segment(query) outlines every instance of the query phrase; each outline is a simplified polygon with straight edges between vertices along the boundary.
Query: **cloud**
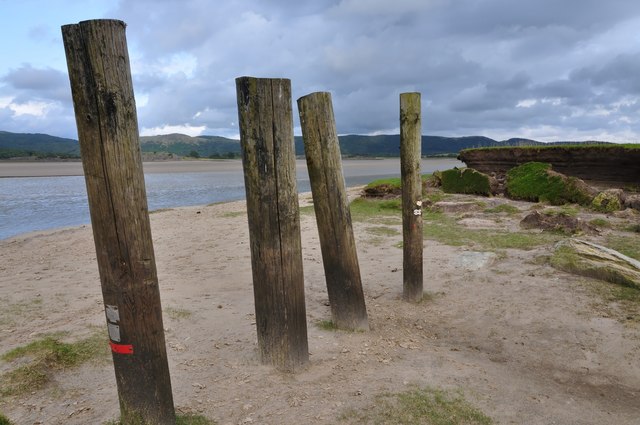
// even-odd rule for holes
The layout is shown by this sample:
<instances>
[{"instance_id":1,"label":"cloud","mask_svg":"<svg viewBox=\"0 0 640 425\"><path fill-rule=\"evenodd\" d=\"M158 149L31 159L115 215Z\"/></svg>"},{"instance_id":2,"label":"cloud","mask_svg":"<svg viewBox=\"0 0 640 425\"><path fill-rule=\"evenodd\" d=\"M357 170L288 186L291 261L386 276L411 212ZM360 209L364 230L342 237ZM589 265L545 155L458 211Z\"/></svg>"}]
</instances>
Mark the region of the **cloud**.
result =
<instances>
[{"instance_id":1,"label":"cloud","mask_svg":"<svg viewBox=\"0 0 640 425\"><path fill-rule=\"evenodd\" d=\"M140 136L150 136L162 134L172 134L174 133L185 134L193 137L201 135L206 128L205 126L196 127L189 125L165 125L165 126L150 128L143 128L140 132Z\"/></svg>"},{"instance_id":2,"label":"cloud","mask_svg":"<svg viewBox=\"0 0 640 425\"><path fill-rule=\"evenodd\" d=\"M63 102L69 102L71 98L69 82L66 74L60 71L51 68L41 69L35 68L28 64L24 64L18 68L10 70L8 73L0 78L0 82L4 83L9 87L2 91L6 91L10 90L19 97L24 97Z\"/></svg>"},{"instance_id":3,"label":"cloud","mask_svg":"<svg viewBox=\"0 0 640 425\"><path fill-rule=\"evenodd\" d=\"M491 137L602 137L639 139L640 81L636 78L640 70L640 2L587 0L516 2L509 0L399 0L392 2L381 0L250 0L213 3L205 0L120 0L107 15L127 21L127 32L140 129L144 131L175 131L203 134L237 135L235 77L244 76L291 78L295 121L297 127L295 99L315 91L331 91L339 132L372 134L397 130L400 92L420 91L423 99L423 132L427 134L454 135L482 134ZM9 98L24 111L43 111L40 115L28 115L43 128L60 128L60 122L69 126L60 136L75 132L68 80L64 70L23 64L0 77L0 97ZM18 125L15 110L0 106L0 128ZM50 39L43 27L31 25L30 40Z\"/></svg>"}]
</instances>

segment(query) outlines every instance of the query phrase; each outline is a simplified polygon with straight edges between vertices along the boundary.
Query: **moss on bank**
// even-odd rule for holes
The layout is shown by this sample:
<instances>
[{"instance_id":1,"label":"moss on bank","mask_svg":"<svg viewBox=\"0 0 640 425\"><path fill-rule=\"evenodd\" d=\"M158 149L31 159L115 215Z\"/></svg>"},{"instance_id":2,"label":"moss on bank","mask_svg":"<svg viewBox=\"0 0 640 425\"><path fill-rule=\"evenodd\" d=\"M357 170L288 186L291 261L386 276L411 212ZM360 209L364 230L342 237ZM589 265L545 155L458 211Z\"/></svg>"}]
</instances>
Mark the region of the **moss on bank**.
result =
<instances>
[{"instance_id":1,"label":"moss on bank","mask_svg":"<svg viewBox=\"0 0 640 425\"><path fill-rule=\"evenodd\" d=\"M491 186L489 176L469 168L458 169L458 168L448 170L442 171L439 175L441 182L443 191L447 193L474 194L485 196L491 196Z\"/></svg>"},{"instance_id":2,"label":"moss on bank","mask_svg":"<svg viewBox=\"0 0 640 425\"><path fill-rule=\"evenodd\" d=\"M510 198L535 202L548 202L553 205L560 205L568 203L576 203L582 205L589 205L592 199L591 195L579 179L572 177L567 177L551 171L551 165L547 163L533 162L529 162L512 169L508 171L506 182L506 191Z\"/></svg>"}]
</instances>

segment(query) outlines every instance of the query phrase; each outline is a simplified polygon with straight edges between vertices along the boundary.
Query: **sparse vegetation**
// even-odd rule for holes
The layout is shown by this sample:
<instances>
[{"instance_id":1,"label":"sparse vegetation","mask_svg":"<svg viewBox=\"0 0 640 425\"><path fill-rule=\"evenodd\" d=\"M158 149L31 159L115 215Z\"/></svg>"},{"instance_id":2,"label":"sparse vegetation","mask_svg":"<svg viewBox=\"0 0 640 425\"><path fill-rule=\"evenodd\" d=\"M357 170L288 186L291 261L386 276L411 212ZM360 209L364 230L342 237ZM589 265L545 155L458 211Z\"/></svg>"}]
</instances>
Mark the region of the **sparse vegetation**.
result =
<instances>
[{"instance_id":1,"label":"sparse vegetation","mask_svg":"<svg viewBox=\"0 0 640 425\"><path fill-rule=\"evenodd\" d=\"M15 324L16 320L20 320L28 314L39 309L42 304L42 298L34 298L31 300L12 303L6 299L0 299L1 303L3 307L0 311L0 325L9 326Z\"/></svg>"},{"instance_id":2,"label":"sparse vegetation","mask_svg":"<svg viewBox=\"0 0 640 425\"><path fill-rule=\"evenodd\" d=\"M366 198L358 198L351 202L350 207L351 214L354 221L364 221L371 218L381 216L396 216L399 220L402 207L400 199L378 200Z\"/></svg>"},{"instance_id":3,"label":"sparse vegetation","mask_svg":"<svg viewBox=\"0 0 640 425\"><path fill-rule=\"evenodd\" d=\"M13 425L13 423L6 417L1 413L0 414L0 425Z\"/></svg>"},{"instance_id":4,"label":"sparse vegetation","mask_svg":"<svg viewBox=\"0 0 640 425\"><path fill-rule=\"evenodd\" d=\"M315 209L314 205L305 205L307 206L300 207L299 210L300 215L307 215L314 216L315 214Z\"/></svg>"},{"instance_id":5,"label":"sparse vegetation","mask_svg":"<svg viewBox=\"0 0 640 425\"><path fill-rule=\"evenodd\" d=\"M323 330L328 331L334 331L338 330L338 327L330 320L321 320L317 322L317 327Z\"/></svg>"},{"instance_id":6,"label":"sparse vegetation","mask_svg":"<svg viewBox=\"0 0 640 425\"><path fill-rule=\"evenodd\" d=\"M626 236L610 235L607 239L607 247L615 250L627 256L635 259L640 261L640 239L636 236Z\"/></svg>"},{"instance_id":7,"label":"sparse vegetation","mask_svg":"<svg viewBox=\"0 0 640 425\"><path fill-rule=\"evenodd\" d=\"M594 226L602 228L605 227L611 227L611 223L607 220L602 218L595 218L591 220L588 223Z\"/></svg>"},{"instance_id":8,"label":"sparse vegetation","mask_svg":"<svg viewBox=\"0 0 640 425\"><path fill-rule=\"evenodd\" d=\"M165 313L172 319L177 320L184 319L189 317L193 314L192 313L191 311L186 309L173 307L166 307L165 309Z\"/></svg>"},{"instance_id":9,"label":"sparse vegetation","mask_svg":"<svg viewBox=\"0 0 640 425\"><path fill-rule=\"evenodd\" d=\"M513 232L494 230L465 228L457 224L455 218L449 215L438 212L423 210L423 217L424 221L423 232L426 239L435 240L446 245L457 246L469 245L489 250L510 249L518 249L529 250L541 245L553 243L563 238L563 235L556 233L543 233ZM401 223L401 204L399 199L383 200L364 198L358 198L351 203L351 213L354 221L365 221L396 225Z\"/></svg>"},{"instance_id":10,"label":"sparse vegetation","mask_svg":"<svg viewBox=\"0 0 640 425\"><path fill-rule=\"evenodd\" d=\"M86 339L71 343L61 342L62 334L47 335L24 346L18 347L2 355L1 360L9 362L19 359L22 365L2 375L2 380L0 384L0 396L9 396L20 395L27 391L34 391L39 389L49 382L52 373L74 367L91 360L97 359L101 357L107 358L108 350L107 340L103 331L96 331Z\"/></svg>"},{"instance_id":11,"label":"sparse vegetation","mask_svg":"<svg viewBox=\"0 0 640 425\"><path fill-rule=\"evenodd\" d=\"M381 425L385 424L404 425L422 424L427 425L488 425L493 424L492 419L470 404L459 394L454 396L441 390L427 388L423 389L416 389L394 394L384 394L376 397L376 403L363 411L347 411L339 418L346 424L370 424Z\"/></svg>"},{"instance_id":12,"label":"sparse vegetation","mask_svg":"<svg viewBox=\"0 0 640 425\"><path fill-rule=\"evenodd\" d=\"M365 186L364 191L367 196L374 197L401 196L401 177L393 177L389 178L378 179L369 183ZM426 181L431 178L432 174L421 174L423 194L425 194Z\"/></svg>"},{"instance_id":13,"label":"sparse vegetation","mask_svg":"<svg viewBox=\"0 0 640 425\"><path fill-rule=\"evenodd\" d=\"M577 217L579 212L580 212L579 208L570 204L562 205L558 207L549 208L545 208L542 213L548 216L558 216L573 217Z\"/></svg>"},{"instance_id":14,"label":"sparse vegetation","mask_svg":"<svg viewBox=\"0 0 640 425\"><path fill-rule=\"evenodd\" d=\"M512 205L505 203L492 208L488 208L483 211L486 213L505 213L510 215L513 214L517 214L521 212L520 209Z\"/></svg>"},{"instance_id":15,"label":"sparse vegetation","mask_svg":"<svg viewBox=\"0 0 640 425\"><path fill-rule=\"evenodd\" d=\"M365 229L367 233L377 236L396 236L400 234L401 233L397 230L393 228L386 226L371 226L373 227L368 227Z\"/></svg>"},{"instance_id":16,"label":"sparse vegetation","mask_svg":"<svg viewBox=\"0 0 640 425\"><path fill-rule=\"evenodd\" d=\"M233 218L245 215L248 213L245 211L232 211L230 212L225 212L222 216L222 217L227 218Z\"/></svg>"},{"instance_id":17,"label":"sparse vegetation","mask_svg":"<svg viewBox=\"0 0 640 425\"><path fill-rule=\"evenodd\" d=\"M628 226L625 230L630 231L628 232L640 233L640 224L636 224Z\"/></svg>"},{"instance_id":18,"label":"sparse vegetation","mask_svg":"<svg viewBox=\"0 0 640 425\"><path fill-rule=\"evenodd\" d=\"M423 231L425 238L437 241L444 244L454 246L461 246L468 245L488 250L513 249L529 250L538 246L556 242L561 239L563 235L552 233L539 233L515 232L481 229L469 229L458 225L454 218L442 213L434 212L427 212L422 214L425 220Z\"/></svg>"}]
</instances>

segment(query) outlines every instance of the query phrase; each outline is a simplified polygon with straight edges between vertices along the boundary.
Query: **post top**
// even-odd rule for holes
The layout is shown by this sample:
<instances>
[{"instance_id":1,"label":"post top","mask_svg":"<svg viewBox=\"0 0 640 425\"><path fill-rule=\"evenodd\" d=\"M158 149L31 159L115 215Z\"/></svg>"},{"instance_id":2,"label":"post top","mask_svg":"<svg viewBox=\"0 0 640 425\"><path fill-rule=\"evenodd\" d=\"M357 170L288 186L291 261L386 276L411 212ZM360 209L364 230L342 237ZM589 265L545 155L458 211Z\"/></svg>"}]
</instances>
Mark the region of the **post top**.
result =
<instances>
[{"instance_id":1,"label":"post top","mask_svg":"<svg viewBox=\"0 0 640 425\"><path fill-rule=\"evenodd\" d=\"M76 26L80 26L103 25L122 25L125 29L127 25L124 21L115 19L94 19L92 20L85 20L80 22L76 24L67 24L60 27L63 29Z\"/></svg>"}]
</instances>

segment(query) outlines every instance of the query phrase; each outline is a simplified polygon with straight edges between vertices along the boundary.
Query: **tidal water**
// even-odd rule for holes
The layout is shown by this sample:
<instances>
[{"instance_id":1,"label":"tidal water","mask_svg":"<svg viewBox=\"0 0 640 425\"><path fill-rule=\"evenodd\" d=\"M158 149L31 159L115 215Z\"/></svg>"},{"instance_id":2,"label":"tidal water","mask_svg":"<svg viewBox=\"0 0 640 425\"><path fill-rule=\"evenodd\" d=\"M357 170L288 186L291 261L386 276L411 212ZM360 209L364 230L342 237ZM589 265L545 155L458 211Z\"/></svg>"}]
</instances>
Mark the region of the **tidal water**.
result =
<instances>
[{"instance_id":1,"label":"tidal water","mask_svg":"<svg viewBox=\"0 0 640 425\"><path fill-rule=\"evenodd\" d=\"M0 240L28 232L88 224L90 220L84 177L80 175L55 175L46 177L0 177ZM210 164L183 164L178 167L165 166L161 163L149 163L144 166L148 205L151 211L164 208L199 205L244 199L245 193L241 161L228 161L220 164L211 160ZM399 158L378 160L343 160L343 172L347 186L358 186L378 178L400 176ZM426 173L464 165L455 159L423 159L421 172ZM311 191L305 162L298 160L297 165L298 189L301 193ZM7 164L0 163L0 175L10 175ZM76 164L76 174L82 169ZM33 174L43 174L36 170ZM51 166L44 163L42 167Z\"/></svg>"}]
</instances>

